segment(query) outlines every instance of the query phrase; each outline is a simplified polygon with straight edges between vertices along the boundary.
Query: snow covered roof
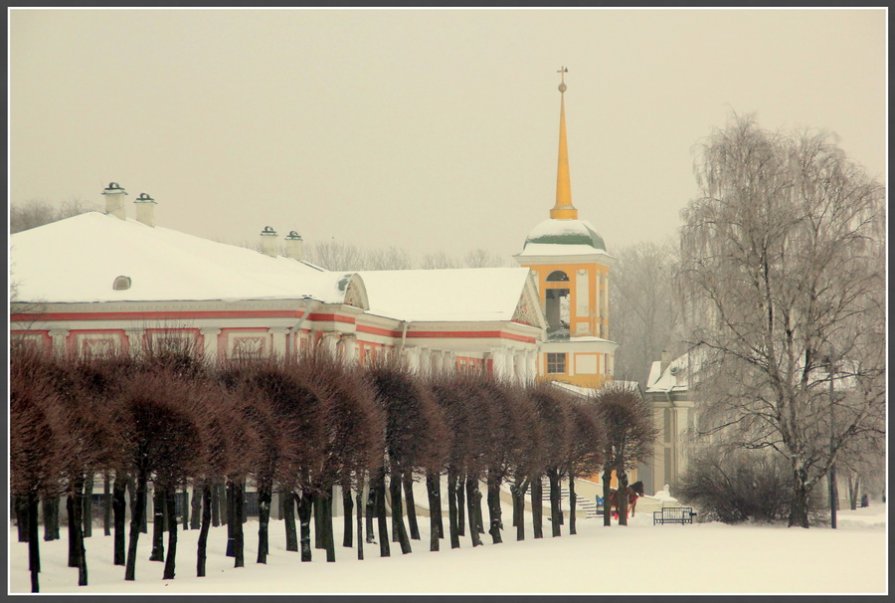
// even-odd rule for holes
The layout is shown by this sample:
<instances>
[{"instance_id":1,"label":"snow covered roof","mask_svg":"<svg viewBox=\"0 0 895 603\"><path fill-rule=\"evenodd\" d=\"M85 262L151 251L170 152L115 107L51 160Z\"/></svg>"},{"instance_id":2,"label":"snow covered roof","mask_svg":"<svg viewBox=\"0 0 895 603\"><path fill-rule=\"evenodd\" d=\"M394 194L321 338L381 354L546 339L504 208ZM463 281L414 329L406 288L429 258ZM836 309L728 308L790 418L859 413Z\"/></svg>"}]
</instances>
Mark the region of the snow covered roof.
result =
<instances>
[{"instance_id":1,"label":"snow covered roof","mask_svg":"<svg viewBox=\"0 0 895 603\"><path fill-rule=\"evenodd\" d=\"M583 387L559 381L550 381L551 385L558 387L585 398L597 392L600 388L593 388ZM620 387L634 391L639 391L639 383L631 381L614 380L606 383L606 385L611 385L615 387Z\"/></svg>"},{"instance_id":2,"label":"snow covered roof","mask_svg":"<svg viewBox=\"0 0 895 603\"><path fill-rule=\"evenodd\" d=\"M654 361L651 366L647 382L646 392L681 392L689 390L689 362L687 354L683 354L670 362L663 372L660 361Z\"/></svg>"},{"instance_id":3,"label":"snow covered roof","mask_svg":"<svg viewBox=\"0 0 895 603\"><path fill-rule=\"evenodd\" d=\"M523 293L529 273L529 268L468 268L463 269L364 271L358 273L364 282L370 304L369 313L410 321L508 321L512 320Z\"/></svg>"},{"instance_id":4,"label":"snow covered roof","mask_svg":"<svg viewBox=\"0 0 895 603\"><path fill-rule=\"evenodd\" d=\"M606 253L606 247L602 238L588 221L574 219L570 220L556 219L551 218L540 223L531 230L526 239L523 250L519 257L547 255L587 255L597 253Z\"/></svg>"},{"instance_id":5,"label":"snow covered roof","mask_svg":"<svg viewBox=\"0 0 895 603\"><path fill-rule=\"evenodd\" d=\"M124 220L97 212L90 212L11 235L10 278L15 287L15 302L96 302L119 301L275 299L297 299L308 296L326 303L343 303L350 283L358 283L350 274L323 272L290 258L269 256L247 248L216 242L162 227L151 227L134 220ZM117 290L112 285L120 275L131 279L129 288Z\"/></svg>"}]
</instances>

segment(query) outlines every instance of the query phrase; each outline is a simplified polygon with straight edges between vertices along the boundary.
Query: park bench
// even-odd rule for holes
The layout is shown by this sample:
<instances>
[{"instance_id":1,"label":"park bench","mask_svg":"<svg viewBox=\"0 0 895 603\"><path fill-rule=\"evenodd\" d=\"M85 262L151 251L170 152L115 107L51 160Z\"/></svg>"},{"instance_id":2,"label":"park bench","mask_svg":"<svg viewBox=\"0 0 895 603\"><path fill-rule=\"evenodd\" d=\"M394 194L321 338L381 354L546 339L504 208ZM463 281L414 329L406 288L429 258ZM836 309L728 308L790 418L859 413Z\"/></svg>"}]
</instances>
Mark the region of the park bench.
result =
<instances>
[{"instance_id":1,"label":"park bench","mask_svg":"<svg viewBox=\"0 0 895 603\"><path fill-rule=\"evenodd\" d=\"M693 519L697 513L692 510L692 507L686 506L681 507L663 507L661 510L653 511L653 521L654 525L658 524L673 523L684 524L693 523Z\"/></svg>"}]
</instances>

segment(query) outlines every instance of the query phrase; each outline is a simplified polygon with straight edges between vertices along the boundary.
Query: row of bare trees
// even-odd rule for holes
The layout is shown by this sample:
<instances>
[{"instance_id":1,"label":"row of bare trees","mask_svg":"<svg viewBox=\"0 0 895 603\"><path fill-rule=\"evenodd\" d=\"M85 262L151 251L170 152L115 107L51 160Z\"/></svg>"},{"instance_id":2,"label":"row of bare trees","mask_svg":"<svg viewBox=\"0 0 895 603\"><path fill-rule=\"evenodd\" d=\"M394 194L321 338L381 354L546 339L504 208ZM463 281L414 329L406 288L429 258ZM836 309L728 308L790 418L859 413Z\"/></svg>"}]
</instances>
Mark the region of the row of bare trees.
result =
<instances>
[{"instance_id":1,"label":"row of bare trees","mask_svg":"<svg viewBox=\"0 0 895 603\"><path fill-rule=\"evenodd\" d=\"M164 561L163 579L174 579L178 528L175 505L177 492L193 486L193 526L199 528L196 575L204 576L208 534L218 503L227 509L228 553L237 567L244 565L243 500L247 483L255 487L259 503L258 564L267 562L271 505L275 491L279 494L288 550L299 551L302 561L310 561L313 548L324 549L327 561L334 561L333 500L336 485L342 493L344 547L353 547L355 532L358 559L377 535L380 556L390 556L390 537L406 555L420 536L412 485L425 478L432 550L447 536L455 549L466 532L476 547L486 530L494 544L502 541L501 485L511 489L516 539L524 539L524 496L530 489L534 537L543 537L541 476L549 478L549 505L553 536L559 536L565 518L560 505L560 479L568 479L572 497L568 532L575 534L574 478L614 470L621 476L638 459L639 444L630 437L651 438L649 428L631 429L605 410L620 405L645 409L636 394L622 389L604 389L596 399L584 401L548 384L515 385L480 375L458 374L423 379L395 362L364 367L348 366L325 354L309 354L296 361L237 362L211 367L190 350L154 350L139 358L123 357L88 360L60 360L14 345L11 358L11 489L26 511L32 591L39 590L38 513L40 502L65 497L68 511L69 565L79 568L79 586L88 583L84 533L92 521L81 516L95 475L111 475L114 563L125 567L125 580L135 580L139 536L145 530L147 499L152 484L156 518L151 559ZM130 530L125 547L125 492L131 492ZM652 423L648 413L629 412L626 420ZM442 519L442 497L448 496L448 519ZM219 502L213 494L225 486L226 498ZM488 520L484 521L481 500L487 502ZM168 534L167 547L162 544L162 527ZM442 492L442 475L447 477L447 492Z\"/></svg>"}]
</instances>

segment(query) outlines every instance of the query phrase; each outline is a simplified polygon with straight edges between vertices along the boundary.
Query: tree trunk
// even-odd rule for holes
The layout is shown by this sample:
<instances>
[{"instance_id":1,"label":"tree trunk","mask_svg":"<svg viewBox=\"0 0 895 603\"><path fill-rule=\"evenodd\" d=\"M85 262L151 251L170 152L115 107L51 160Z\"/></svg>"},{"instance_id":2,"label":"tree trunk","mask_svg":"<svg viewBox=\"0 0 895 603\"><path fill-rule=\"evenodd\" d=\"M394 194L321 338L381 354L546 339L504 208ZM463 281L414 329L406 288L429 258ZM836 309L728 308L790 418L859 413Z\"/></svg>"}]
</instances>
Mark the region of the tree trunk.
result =
<instances>
[{"instance_id":1,"label":"tree trunk","mask_svg":"<svg viewBox=\"0 0 895 603\"><path fill-rule=\"evenodd\" d=\"M104 535L107 536L111 535L112 513L111 479L108 471L104 471L103 476L103 523Z\"/></svg>"},{"instance_id":2,"label":"tree trunk","mask_svg":"<svg viewBox=\"0 0 895 603\"><path fill-rule=\"evenodd\" d=\"M489 471L487 483L487 502L489 513L490 526L489 531L492 538L492 544L502 543L501 531L502 527L501 510L499 492L500 482L498 478L492 476Z\"/></svg>"},{"instance_id":3,"label":"tree trunk","mask_svg":"<svg viewBox=\"0 0 895 603\"><path fill-rule=\"evenodd\" d=\"M269 529L270 511L272 496L272 484L269 483L259 484L258 490L259 512L259 525L258 532L259 540L257 556L257 563L266 564L267 556L269 552Z\"/></svg>"},{"instance_id":4,"label":"tree trunk","mask_svg":"<svg viewBox=\"0 0 895 603\"><path fill-rule=\"evenodd\" d=\"M459 536L457 498L456 492L458 483L458 476L456 470L448 468L448 481L449 531L451 546L452 549L459 548L460 546Z\"/></svg>"},{"instance_id":5,"label":"tree trunk","mask_svg":"<svg viewBox=\"0 0 895 603\"><path fill-rule=\"evenodd\" d=\"M44 533L43 540L48 541L59 539L59 498L56 496L45 496L40 503L43 511L44 525Z\"/></svg>"},{"instance_id":6,"label":"tree trunk","mask_svg":"<svg viewBox=\"0 0 895 603\"><path fill-rule=\"evenodd\" d=\"M14 508L15 508L18 542L29 542L29 508L27 495L14 495Z\"/></svg>"},{"instance_id":7,"label":"tree trunk","mask_svg":"<svg viewBox=\"0 0 895 603\"><path fill-rule=\"evenodd\" d=\"M393 524L403 555L412 552L411 545L406 529L403 518L402 497L401 493L403 480L401 473L394 471L390 477L389 485L391 493L392 511Z\"/></svg>"},{"instance_id":8,"label":"tree trunk","mask_svg":"<svg viewBox=\"0 0 895 603\"><path fill-rule=\"evenodd\" d=\"M353 511L353 498L351 494L350 480L343 480L341 484L341 488L343 508L343 547L353 548L353 526L354 522Z\"/></svg>"},{"instance_id":9,"label":"tree trunk","mask_svg":"<svg viewBox=\"0 0 895 603\"><path fill-rule=\"evenodd\" d=\"M84 482L84 494L82 498L83 504L83 514L82 518L83 524L83 537L92 537L92 497L94 482L93 471L89 469L86 473L86 478Z\"/></svg>"},{"instance_id":10,"label":"tree trunk","mask_svg":"<svg viewBox=\"0 0 895 603\"><path fill-rule=\"evenodd\" d=\"M376 503L376 483L375 478L372 474L371 477L366 498L365 511L366 535L365 541L368 543L375 543L374 532L373 519L377 512L378 507Z\"/></svg>"},{"instance_id":11,"label":"tree trunk","mask_svg":"<svg viewBox=\"0 0 895 603\"><path fill-rule=\"evenodd\" d=\"M468 508L469 526L469 530L473 547L481 545L480 532L477 520L476 506L480 495L477 495L478 491L478 479L474 476L467 474L466 479L466 496Z\"/></svg>"},{"instance_id":12,"label":"tree trunk","mask_svg":"<svg viewBox=\"0 0 895 603\"><path fill-rule=\"evenodd\" d=\"M174 579L175 575L175 560L176 554L178 525L176 513L176 486L172 484L164 488L164 500L166 509L168 536L168 549L163 572L163 579L168 580Z\"/></svg>"},{"instance_id":13,"label":"tree trunk","mask_svg":"<svg viewBox=\"0 0 895 603\"><path fill-rule=\"evenodd\" d=\"M362 470L357 470L356 513L357 540L358 544L358 560L363 560L364 556L363 543L364 545L363 528L363 507L364 474Z\"/></svg>"},{"instance_id":14,"label":"tree trunk","mask_svg":"<svg viewBox=\"0 0 895 603\"><path fill-rule=\"evenodd\" d=\"M561 527L562 523L560 505L560 488L558 472L556 469L547 469L549 488L550 512L552 528L552 536L557 537L561 536Z\"/></svg>"},{"instance_id":15,"label":"tree trunk","mask_svg":"<svg viewBox=\"0 0 895 603\"><path fill-rule=\"evenodd\" d=\"M531 481L531 497L533 528L533 537L536 539L543 538L543 509L542 486L541 475L537 474Z\"/></svg>"},{"instance_id":16,"label":"tree trunk","mask_svg":"<svg viewBox=\"0 0 895 603\"><path fill-rule=\"evenodd\" d=\"M806 473L802 470L794 469L793 473L794 479L794 486L790 506L790 513L788 521L788 527L802 527L807 529L809 526L809 513L808 499L809 491L806 485Z\"/></svg>"},{"instance_id":17,"label":"tree trunk","mask_svg":"<svg viewBox=\"0 0 895 603\"><path fill-rule=\"evenodd\" d=\"M603 498L603 522L605 528L611 526L611 508L610 504L611 484L611 469L607 467L604 470L602 476Z\"/></svg>"},{"instance_id":18,"label":"tree trunk","mask_svg":"<svg viewBox=\"0 0 895 603\"><path fill-rule=\"evenodd\" d=\"M184 485L180 496L182 513L181 515L183 531L186 531L190 529L190 502L189 493L186 485Z\"/></svg>"},{"instance_id":19,"label":"tree trunk","mask_svg":"<svg viewBox=\"0 0 895 603\"><path fill-rule=\"evenodd\" d=\"M131 520L130 533L126 566L125 580L130 581L135 580L135 567L139 534L141 530L141 520L144 514L146 502L147 478L146 472L142 470L138 472L136 485L135 504L132 509Z\"/></svg>"},{"instance_id":20,"label":"tree trunk","mask_svg":"<svg viewBox=\"0 0 895 603\"><path fill-rule=\"evenodd\" d=\"M435 551L439 550L439 539L441 535L437 517L440 512L440 500L436 489L436 485L439 480L438 475L427 470L426 477L426 486L429 506L430 524L430 551Z\"/></svg>"},{"instance_id":21,"label":"tree trunk","mask_svg":"<svg viewBox=\"0 0 895 603\"><path fill-rule=\"evenodd\" d=\"M217 483L211 485L212 493L212 526L217 527L221 525L221 493Z\"/></svg>"},{"instance_id":22,"label":"tree trunk","mask_svg":"<svg viewBox=\"0 0 895 603\"><path fill-rule=\"evenodd\" d=\"M570 519L569 530L570 535L576 535L576 503L577 499L574 487L574 476L570 468L568 474L569 476L569 484L570 502L569 515Z\"/></svg>"},{"instance_id":23,"label":"tree trunk","mask_svg":"<svg viewBox=\"0 0 895 603\"><path fill-rule=\"evenodd\" d=\"M376 493L375 497L377 516L379 544L380 544L380 557L390 557L390 550L388 530L388 522L386 514L385 495L385 469L383 468L378 471L376 482Z\"/></svg>"},{"instance_id":24,"label":"tree trunk","mask_svg":"<svg viewBox=\"0 0 895 603\"><path fill-rule=\"evenodd\" d=\"M70 531L69 540L69 567L77 567L79 571L78 586L87 585L87 571L86 558L82 528L83 524L82 514L84 506L83 498L84 476L79 476L73 479L69 496L69 527Z\"/></svg>"},{"instance_id":25,"label":"tree trunk","mask_svg":"<svg viewBox=\"0 0 895 603\"><path fill-rule=\"evenodd\" d=\"M201 521L201 510L203 490L197 483L194 482L191 503L190 526L192 530L200 529Z\"/></svg>"},{"instance_id":26,"label":"tree trunk","mask_svg":"<svg viewBox=\"0 0 895 603\"><path fill-rule=\"evenodd\" d=\"M465 474L458 474L458 479L456 491L457 499L457 515L458 535L461 536L465 536L465 515L466 511L465 492Z\"/></svg>"},{"instance_id":27,"label":"tree trunk","mask_svg":"<svg viewBox=\"0 0 895 603\"><path fill-rule=\"evenodd\" d=\"M513 503L514 525L516 528L516 533L517 541L521 541L525 539L524 520L524 516L525 494L527 489L527 485L520 486L512 485Z\"/></svg>"},{"instance_id":28,"label":"tree trunk","mask_svg":"<svg viewBox=\"0 0 895 603\"><path fill-rule=\"evenodd\" d=\"M35 593L39 592L39 579L38 575L40 571L39 538L39 524L38 520L39 504L39 497L35 491L29 491L26 498L28 527L29 566L31 583L31 592Z\"/></svg>"},{"instance_id":29,"label":"tree trunk","mask_svg":"<svg viewBox=\"0 0 895 603\"><path fill-rule=\"evenodd\" d=\"M127 478L122 471L118 470L116 474L113 486L113 499L112 504L114 531L113 542L114 553L113 554L113 565L126 565L125 546L125 525L126 507L125 494L127 483Z\"/></svg>"},{"instance_id":30,"label":"tree trunk","mask_svg":"<svg viewBox=\"0 0 895 603\"><path fill-rule=\"evenodd\" d=\"M314 495L312 503L314 526L313 532L314 534L314 545L315 549L325 549L324 543L323 514L323 493Z\"/></svg>"},{"instance_id":31,"label":"tree trunk","mask_svg":"<svg viewBox=\"0 0 895 603\"><path fill-rule=\"evenodd\" d=\"M207 541L210 525L212 521L212 486L209 480L206 479L202 485L202 515L200 532L197 545L197 577L204 577L206 573Z\"/></svg>"},{"instance_id":32,"label":"tree trunk","mask_svg":"<svg viewBox=\"0 0 895 603\"><path fill-rule=\"evenodd\" d=\"M853 480L851 473L848 477L848 491L850 510L857 510L859 486L859 482L860 478L856 475Z\"/></svg>"},{"instance_id":33,"label":"tree trunk","mask_svg":"<svg viewBox=\"0 0 895 603\"><path fill-rule=\"evenodd\" d=\"M78 567L77 556L77 539L76 535L78 531L76 528L76 515L74 511L74 502L75 498L73 492L69 491L66 497L67 523L68 531L68 554L67 567Z\"/></svg>"},{"instance_id":34,"label":"tree trunk","mask_svg":"<svg viewBox=\"0 0 895 603\"><path fill-rule=\"evenodd\" d=\"M326 558L327 562L335 562L335 553L333 523L333 486L329 484L326 488L322 497L322 504L321 521L323 529L323 543L326 554Z\"/></svg>"},{"instance_id":35,"label":"tree trunk","mask_svg":"<svg viewBox=\"0 0 895 603\"><path fill-rule=\"evenodd\" d=\"M435 488L436 506L435 504L436 518L439 538L443 539L445 536L443 517L443 510L441 480L441 476L440 472L433 473L433 479Z\"/></svg>"},{"instance_id":36,"label":"tree trunk","mask_svg":"<svg viewBox=\"0 0 895 603\"><path fill-rule=\"evenodd\" d=\"M222 521L227 525L227 535L226 556L231 557L235 557L235 533L234 529L236 521L234 520L233 513L235 509L235 505L233 501L233 490L231 480L227 480L224 493L221 497L222 513Z\"/></svg>"},{"instance_id":37,"label":"tree trunk","mask_svg":"<svg viewBox=\"0 0 895 603\"><path fill-rule=\"evenodd\" d=\"M408 470L403 473L402 480L404 492L404 496L406 503L406 512L408 521L408 525L411 539L420 540L420 535L415 508L415 503L413 491L412 471Z\"/></svg>"},{"instance_id":38,"label":"tree trunk","mask_svg":"<svg viewBox=\"0 0 895 603\"><path fill-rule=\"evenodd\" d=\"M157 483L153 483L153 524L152 545L150 561L164 562L164 547L163 534L165 530L164 519L165 515L164 508L165 502L163 489Z\"/></svg>"},{"instance_id":39,"label":"tree trunk","mask_svg":"<svg viewBox=\"0 0 895 603\"><path fill-rule=\"evenodd\" d=\"M299 551L295 520L295 499L291 488L282 487L280 490L280 501L284 522L286 538L286 551Z\"/></svg>"},{"instance_id":40,"label":"tree trunk","mask_svg":"<svg viewBox=\"0 0 895 603\"><path fill-rule=\"evenodd\" d=\"M300 526L300 536L301 562L311 562L312 556L310 526L313 503L312 496L306 488L302 488L301 495L298 502L298 511Z\"/></svg>"},{"instance_id":41,"label":"tree trunk","mask_svg":"<svg viewBox=\"0 0 895 603\"><path fill-rule=\"evenodd\" d=\"M244 480L235 480L231 482L233 493L232 497L234 510L231 514L233 520L234 546L234 567L244 567L244 536L243 525L245 517L244 494Z\"/></svg>"}]
</instances>

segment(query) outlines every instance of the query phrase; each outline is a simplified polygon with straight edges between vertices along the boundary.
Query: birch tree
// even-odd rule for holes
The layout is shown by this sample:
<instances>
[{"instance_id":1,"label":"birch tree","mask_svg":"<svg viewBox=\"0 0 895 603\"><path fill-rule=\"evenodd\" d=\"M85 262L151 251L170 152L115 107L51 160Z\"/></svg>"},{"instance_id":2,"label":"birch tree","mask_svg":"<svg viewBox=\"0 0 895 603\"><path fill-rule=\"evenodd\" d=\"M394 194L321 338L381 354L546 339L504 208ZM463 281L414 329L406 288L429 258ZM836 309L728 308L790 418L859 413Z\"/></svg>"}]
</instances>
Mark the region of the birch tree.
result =
<instances>
[{"instance_id":1,"label":"birch tree","mask_svg":"<svg viewBox=\"0 0 895 603\"><path fill-rule=\"evenodd\" d=\"M703 401L702 431L748 449L773 449L789 460L794 477L788 525L808 527L808 497L850 439L869 433L882 433L885 400L884 371L885 350L884 188L848 159L828 134L807 131L789 135L763 131L751 117L733 118L727 127L712 132L700 150L695 170L702 194L683 210L681 286L686 294L689 342L706 353L699 378Z\"/></svg>"}]
</instances>

